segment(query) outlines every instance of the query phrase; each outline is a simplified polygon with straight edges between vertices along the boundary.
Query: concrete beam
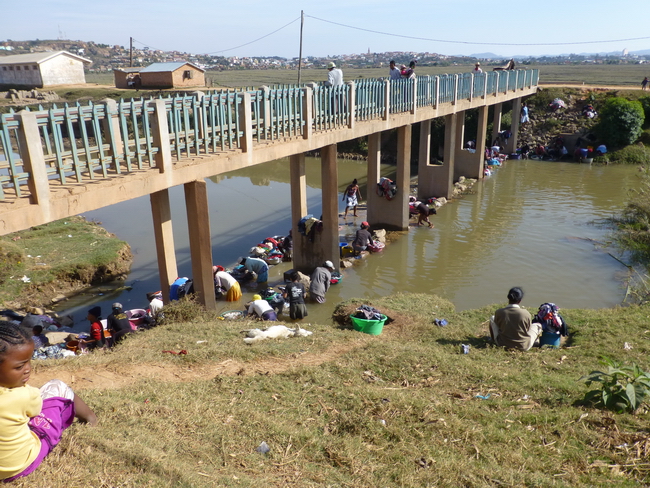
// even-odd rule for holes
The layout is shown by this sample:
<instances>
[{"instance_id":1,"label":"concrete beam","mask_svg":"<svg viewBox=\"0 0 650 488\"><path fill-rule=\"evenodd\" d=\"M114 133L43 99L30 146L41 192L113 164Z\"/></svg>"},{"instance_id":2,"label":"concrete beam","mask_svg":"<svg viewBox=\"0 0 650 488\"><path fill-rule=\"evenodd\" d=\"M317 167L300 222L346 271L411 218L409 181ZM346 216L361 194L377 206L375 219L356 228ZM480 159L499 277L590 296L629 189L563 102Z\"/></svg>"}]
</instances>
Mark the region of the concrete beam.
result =
<instances>
[{"instance_id":1,"label":"concrete beam","mask_svg":"<svg viewBox=\"0 0 650 488\"><path fill-rule=\"evenodd\" d=\"M502 103L498 103L494 105L493 124L492 137L490 141L490 147L498 136L501 129L502 109Z\"/></svg>"},{"instance_id":2,"label":"concrete beam","mask_svg":"<svg viewBox=\"0 0 650 488\"><path fill-rule=\"evenodd\" d=\"M334 263L337 270L339 269L339 245L338 222L338 183L337 160L337 145L331 145L321 149L321 167L323 223L323 228L321 236L322 240L321 244L322 248L323 261L330 260Z\"/></svg>"},{"instance_id":3,"label":"concrete beam","mask_svg":"<svg viewBox=\"0 0 650 488\"><path fill-rule=\"evenodd\" d=\"M150 199L152 212L154 232L161 289L164 303L169 303L169 290L171 285L178 276L177 263L175 253L170 202L169 191L166 189L151 194Z\"/></svg>"},{"instance_id":4,"label":"concrete beam","mask_svg":"<svg viewBox=\"0 0 650 488\"><path fill-rule=\"evenodd\" d=\"M213 265L209 213L206 182L202 180L184 184L191 259L192 263L192 277L194 281L194 290L199 303L209 310L217 310L214 292L214 280L212 272Z\"/></svg>"}]
</instances>

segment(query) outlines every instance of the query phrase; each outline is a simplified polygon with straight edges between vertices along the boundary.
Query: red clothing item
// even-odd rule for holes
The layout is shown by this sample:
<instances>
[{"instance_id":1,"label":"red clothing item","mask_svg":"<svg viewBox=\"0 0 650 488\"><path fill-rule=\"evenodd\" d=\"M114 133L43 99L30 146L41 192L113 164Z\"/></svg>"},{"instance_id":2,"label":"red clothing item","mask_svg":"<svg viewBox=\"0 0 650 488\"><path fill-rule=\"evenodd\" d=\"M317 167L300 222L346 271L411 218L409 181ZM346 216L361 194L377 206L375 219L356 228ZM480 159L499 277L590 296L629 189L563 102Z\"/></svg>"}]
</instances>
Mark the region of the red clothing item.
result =
<instances>
[{"instance_id":1,"label":"red clothing item","mask_svg":"<svg viewBox=\"0 0 650 488\"><path fill-rule=\"evenodd\" d=\"M101 342L103 337L103 328L100 322L96 321L97 322L92 322L90 328L90 333L91 339L96 341Z\"/></svg>"}]
</instances>

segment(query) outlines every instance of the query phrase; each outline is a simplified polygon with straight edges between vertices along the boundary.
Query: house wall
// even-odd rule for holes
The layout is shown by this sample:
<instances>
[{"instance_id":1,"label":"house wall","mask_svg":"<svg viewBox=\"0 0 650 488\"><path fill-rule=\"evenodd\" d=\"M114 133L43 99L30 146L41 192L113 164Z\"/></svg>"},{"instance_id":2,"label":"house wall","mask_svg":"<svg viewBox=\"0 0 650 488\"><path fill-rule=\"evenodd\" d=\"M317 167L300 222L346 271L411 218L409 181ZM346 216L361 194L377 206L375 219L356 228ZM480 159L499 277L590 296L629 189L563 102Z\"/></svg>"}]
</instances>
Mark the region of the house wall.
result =
<instances>
[{"instance_id":1,"label":"house wall","mask_svg":"<svg viewBox=\"0 0 650 488\"><path fill-rule=\"evenodd\" d=\"M44 87L49 86L65 84L86 84L83 62L77 59L71 58L65 55L59 55L40 64L40 69Z\"/></svg>"},{"instance_id":2,"label":"house wall","mask_svg":"<svg viewBox=\"0 0 650 488\"><path fill-rule=\"evenodd\" d=\"M140 72L142 88L173 88L173 77L171 72Z\"/></svg>"},{"instance_id":3,"label":"house wall","mask_svg":"<svg viewBox=\"0 0 650 488\"><path fill-rule=\"evenodd\" d=\"M0 84L34 87L42 87L42 80L40 71L36 63L27 64L5 65L0 66Z\"/></svg>"},{"instance_id":4,"label":"house wall","mask_svg":"<svg viewBox=\"0 0 650 488\"><path fill-rule=\"evenodd\" d=\"M193 67L188 65L181 68L173 72L173 83L175 88L184 87L201 87L205 86L205 77L203 72ZM184 71L190 71L192 78L184 78Z\"/></svg>"}]
</instances>

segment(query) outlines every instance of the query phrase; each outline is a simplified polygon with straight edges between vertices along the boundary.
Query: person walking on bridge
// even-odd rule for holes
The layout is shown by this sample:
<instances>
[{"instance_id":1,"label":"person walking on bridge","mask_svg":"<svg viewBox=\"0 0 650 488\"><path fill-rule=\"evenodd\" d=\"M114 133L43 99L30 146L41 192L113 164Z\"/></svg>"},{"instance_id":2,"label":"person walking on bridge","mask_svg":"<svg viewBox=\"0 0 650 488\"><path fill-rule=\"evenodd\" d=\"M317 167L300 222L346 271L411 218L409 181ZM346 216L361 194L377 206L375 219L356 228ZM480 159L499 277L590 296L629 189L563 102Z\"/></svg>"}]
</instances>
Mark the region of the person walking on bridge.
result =
<instances>
[{"instance_id":1,"label":"person walking on bridge","mask_svg":"<svg viewBox=\"0 0 650 488\"><path fill-rule=\"evenodd\" d=\"M341 69L337 68L335 62L329 62L327 67L328 71L328 80L325 82L326 86L338 86L343 85L343 74Z\"/></svg>"}]
</instances>

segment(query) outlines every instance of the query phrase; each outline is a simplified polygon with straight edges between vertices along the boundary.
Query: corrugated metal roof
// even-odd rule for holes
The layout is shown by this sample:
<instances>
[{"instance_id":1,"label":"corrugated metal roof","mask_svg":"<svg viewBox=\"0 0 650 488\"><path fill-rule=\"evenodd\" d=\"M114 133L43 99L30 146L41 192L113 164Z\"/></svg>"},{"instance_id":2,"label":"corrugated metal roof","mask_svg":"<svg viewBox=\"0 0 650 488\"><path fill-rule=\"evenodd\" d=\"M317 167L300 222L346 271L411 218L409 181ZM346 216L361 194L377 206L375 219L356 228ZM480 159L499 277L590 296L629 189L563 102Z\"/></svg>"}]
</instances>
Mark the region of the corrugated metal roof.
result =
<instances>
[{"instance_id":1,"label":"corrugated metal roof","mask_svg":"<svg viewBox=\"0 0 650 488\"><path fill-rule=\"evenodd\" d=\"M114 71L118 71L128 73L138 73L142 70L141 69L140 67L123 67L121 68L115 68Z\"/></svg>"},{"instance_id":2,"label":"corrugated metal roof","mask_svg":"<svg viewBox=\"0 0 650 488\"><path fill-rule=\"evenodd\" d=\"M167 63L154 63L140 70L140 72L172 72L186 65L189 65L201 71L205 71L192 63L188 62L169 62Z\"/></svg>"},{"instance_id":3,"label":"corrugated metal roof","mask_svg":"<svg viewBox=\"0 0 650 488\"><path fill-rule=\"evenodd\" d=\"M40 64L56 56L63 55L71 57L80 60L85 63L92 64L91 60L79 56L65 51L57 51L55 52L52 51L48 52L13 55L0 57L0 64L18 64L35 63Z\"/></svg>"}]
</instances>

